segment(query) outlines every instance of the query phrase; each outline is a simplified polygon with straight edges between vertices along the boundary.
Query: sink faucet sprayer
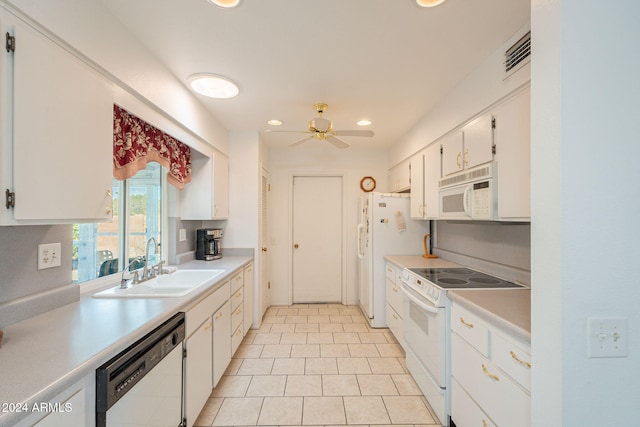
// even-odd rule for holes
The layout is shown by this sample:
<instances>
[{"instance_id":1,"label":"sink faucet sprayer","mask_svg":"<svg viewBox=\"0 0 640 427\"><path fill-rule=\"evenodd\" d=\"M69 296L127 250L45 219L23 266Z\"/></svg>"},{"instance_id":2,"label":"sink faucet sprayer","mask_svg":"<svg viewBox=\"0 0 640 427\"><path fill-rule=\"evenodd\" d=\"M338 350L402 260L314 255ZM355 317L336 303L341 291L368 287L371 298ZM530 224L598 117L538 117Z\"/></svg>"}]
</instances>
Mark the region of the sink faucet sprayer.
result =
<instances>
[{"instance_id":1,"label":"sink faucet sprayer","mask_svg":"<svg viewBox=\"0 0 640 427\"><path fill-rule=\"evenodd\" d=\"M120 288L124 289L128 288L129 282L134 285L152 279L158 275L162 275L162 265L166 262L162 260L156 264L149 267L149 251L151 243L153 242L155 255L159 255L157 242L155 238L152 237L147 240L144 262L141 278L138 271L134 271L131 281L124 279L124 274L128 269L130 272L131 265L135 262L139 261L140 257L134 258L128 266L123 271Z\"/></svg>"}]
</instances>

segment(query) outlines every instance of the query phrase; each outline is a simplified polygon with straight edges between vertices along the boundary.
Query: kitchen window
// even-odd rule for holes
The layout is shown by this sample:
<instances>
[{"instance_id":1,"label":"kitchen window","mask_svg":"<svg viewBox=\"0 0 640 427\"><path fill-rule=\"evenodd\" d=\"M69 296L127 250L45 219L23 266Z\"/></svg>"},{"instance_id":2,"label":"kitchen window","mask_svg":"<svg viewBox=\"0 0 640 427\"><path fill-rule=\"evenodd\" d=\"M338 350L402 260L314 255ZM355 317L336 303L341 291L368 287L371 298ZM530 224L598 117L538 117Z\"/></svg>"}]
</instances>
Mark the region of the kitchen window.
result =
<instances>
[{"instance_id":1,"label":"kitchen window","mask_svg":"<svg viewBox=\"0 0 640 427\"><path fill-rule=\"evenodd\" d=\"M72 279L74 283L80 283L121 272L130 265L131 271L144 266L146 245L149 238L154 237L158 243L162 243L163 217L163 196L166 186L166 168L155 162L149 162L145 169L140 170L131 178L121 181L114 178L112 182L113 206L113 218L111 222L105 223L73 224ZM159 262L160 254L150 253L149 265Z\"/></svg>"}]
</instances>

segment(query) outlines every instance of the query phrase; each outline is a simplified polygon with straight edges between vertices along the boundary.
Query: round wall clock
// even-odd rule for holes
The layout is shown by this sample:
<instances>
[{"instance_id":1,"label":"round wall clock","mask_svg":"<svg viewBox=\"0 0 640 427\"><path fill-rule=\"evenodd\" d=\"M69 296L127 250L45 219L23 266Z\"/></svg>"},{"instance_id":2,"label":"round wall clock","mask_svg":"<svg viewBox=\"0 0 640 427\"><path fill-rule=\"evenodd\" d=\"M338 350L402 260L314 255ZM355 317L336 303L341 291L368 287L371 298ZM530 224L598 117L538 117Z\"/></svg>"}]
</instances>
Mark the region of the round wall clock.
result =
<instances>
[{"instance_id":1,"label":"round wall clock","mask_svg":"<svg viewBox=\"0 0 640 427\"><path fill-rule=\"evenodd\" d=\"M370 176L366 176L361 179L360 184L360 188L365 192L369 192L373 191L376 187L376 182L374 178Z\"/></svg>"}]
</instances>

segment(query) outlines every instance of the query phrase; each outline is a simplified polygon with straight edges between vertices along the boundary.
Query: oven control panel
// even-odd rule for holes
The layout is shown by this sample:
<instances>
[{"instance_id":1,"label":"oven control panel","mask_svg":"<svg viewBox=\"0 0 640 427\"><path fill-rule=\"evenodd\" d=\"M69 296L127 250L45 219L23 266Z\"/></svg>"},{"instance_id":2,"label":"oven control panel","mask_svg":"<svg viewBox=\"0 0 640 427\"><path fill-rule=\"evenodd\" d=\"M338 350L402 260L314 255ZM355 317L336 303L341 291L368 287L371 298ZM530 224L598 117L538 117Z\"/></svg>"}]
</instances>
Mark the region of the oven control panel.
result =
<instances>
[{"instance_id":1,"label":"oven control panel","mask_svg":"<svg viewBox=\"0 0 640 427\"><path fill-rule=\"evenodd\" d=\"M402 281L419 294L434 304L440 306L441 289L431 283L427 280L412 273L405 269L402 274Z\"/></svg>"}]
</instances>

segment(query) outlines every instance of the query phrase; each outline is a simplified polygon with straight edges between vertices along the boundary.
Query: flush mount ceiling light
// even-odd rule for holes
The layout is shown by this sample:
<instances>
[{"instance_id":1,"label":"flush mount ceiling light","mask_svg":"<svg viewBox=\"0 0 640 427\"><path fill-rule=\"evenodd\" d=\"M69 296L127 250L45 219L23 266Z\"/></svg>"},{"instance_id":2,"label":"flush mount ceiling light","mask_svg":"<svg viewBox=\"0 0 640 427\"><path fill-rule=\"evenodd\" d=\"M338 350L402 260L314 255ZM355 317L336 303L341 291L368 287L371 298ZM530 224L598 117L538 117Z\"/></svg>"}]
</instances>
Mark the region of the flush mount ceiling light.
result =
<instances>
[{"instance_id":1,"label":"flush mount ceiling light","mask_svg":"<svg viewBox=\"0 0 640 427\"><path fill-rule=\"evenodd\" d=\"M223 99L232 98L236 96L239 92L238 86L230 80L224 77L217 75L205 73L199 73L189 76L187 80L192 89L198 93L205 96L214 98Z\"/></svg>"},{"instance_id":2,"label":"flush mount ceiling light","mask_svg":"<svg viewBox=\"0 0 640 427\"><path fill-rule=\"evenodd\" d=\"M416 0L417 5L423 7L433 7L438 5L444 2L446 0Z\"/></svg>"},{"instance_id":3,"label":"flush mount ceiling light","mask_svg":"<svg viewBox=\"0 0 640 427\"><path fill-rule=\"evenodd\" d=\"M357 122L358 127L359 126L367 126L372 124L372 122L373 121L364 119Z\"/></svg>"},{"instance_id":4,"label":"flush mount ceiling light","mask_svg":"<svg viewBox=\"0 0 640 427\"><path fill-rule=\"evenodd\" d=\"M209 2L217 6L224 8L233 8L238 6L240 2L240 0L209 0Z\"/></svg>"},{"instance_id":5,"label":"flush mount ceiling light","mask_svg":"<svg viewBox=\"0 0 640 427\"><path fill-rule=\"evenodd\" d=\"M267 123L268 124L272 126L279 126L283 124L283 122L279 120L275 119L270 119L272 120L268 120Z\"/></svg>"}]
</instances>

